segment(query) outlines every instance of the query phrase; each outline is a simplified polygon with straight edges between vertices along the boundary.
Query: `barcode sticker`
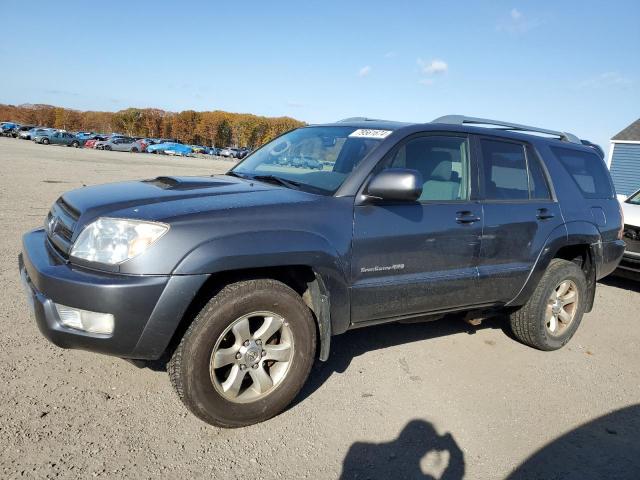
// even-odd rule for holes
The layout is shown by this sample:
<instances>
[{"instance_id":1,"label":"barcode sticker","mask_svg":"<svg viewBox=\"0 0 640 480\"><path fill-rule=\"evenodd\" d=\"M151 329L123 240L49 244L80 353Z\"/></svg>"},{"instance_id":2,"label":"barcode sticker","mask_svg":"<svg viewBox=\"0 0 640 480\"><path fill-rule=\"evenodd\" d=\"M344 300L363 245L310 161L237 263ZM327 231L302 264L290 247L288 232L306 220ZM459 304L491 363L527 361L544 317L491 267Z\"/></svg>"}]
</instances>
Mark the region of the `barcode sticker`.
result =
<instances>
[{"instance_id":1,"label":"barcode sticker","mask_svg":"<svg viewBox=\"0 0 640 480\"><path fill-rule=\"evenodd\" d=\"M358 129L349 135L349 137L368 138L384 139L393 132L389 130L364 129Z\"/></svg>"}]
</instances>

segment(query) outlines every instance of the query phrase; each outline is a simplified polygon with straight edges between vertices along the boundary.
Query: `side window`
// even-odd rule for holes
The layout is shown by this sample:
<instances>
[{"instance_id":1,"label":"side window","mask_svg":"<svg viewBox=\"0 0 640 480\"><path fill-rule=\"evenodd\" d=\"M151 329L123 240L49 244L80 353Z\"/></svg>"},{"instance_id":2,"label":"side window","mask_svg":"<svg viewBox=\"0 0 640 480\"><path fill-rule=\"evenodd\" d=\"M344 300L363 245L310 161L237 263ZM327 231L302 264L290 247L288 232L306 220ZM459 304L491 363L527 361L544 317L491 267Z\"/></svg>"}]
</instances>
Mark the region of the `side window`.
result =
<instances>
[{"instance_id":1,"label":"side window","mask_svg":"<svg viewBox=\"0 0 640 480\"><path fill-rule=\"evenodd\" d=\"M531 199L551 199L550 190L539 157L531 147L527 145L526 150L529 171L529 175L531 195Z\"/></svg>"},{"instance_id":2,"label":"side window","mask_svg":"<svg viewBox=\"0 0 640 480\"><path fill-rule=\"evenodd\" d=\"M574 149L558 147L551 147L551 150L573 179L581 191L584 197L589 198L612 198L614 194L605 165L602 159L595 154Z\"/></svg>"},{"instance_id":3,"label":"side window","mask_svg":"<svg viewBox=\"0 0 640 480\"><path fill-rule=\"evenodd\" d=\"M481 146L483 161L482 190L485 198L491 200L529 199L529 187L525 154L523 145L493 140L481 139Z\"/></svg>"},{"instance_id":4,"label":"side window","mask_svg":"<svg viewBox=\"0 0 640 480\"><path fill-rule=\"evenodd\" d=\"M463 200L468 199L468 178L469 164L468 143L466 137L428 136L413 138L400 147L394 155L389 166L393 168L405 168L417 170L423 175L423 191L419 201L440 201Z\"/></svg>"}]
</instances>

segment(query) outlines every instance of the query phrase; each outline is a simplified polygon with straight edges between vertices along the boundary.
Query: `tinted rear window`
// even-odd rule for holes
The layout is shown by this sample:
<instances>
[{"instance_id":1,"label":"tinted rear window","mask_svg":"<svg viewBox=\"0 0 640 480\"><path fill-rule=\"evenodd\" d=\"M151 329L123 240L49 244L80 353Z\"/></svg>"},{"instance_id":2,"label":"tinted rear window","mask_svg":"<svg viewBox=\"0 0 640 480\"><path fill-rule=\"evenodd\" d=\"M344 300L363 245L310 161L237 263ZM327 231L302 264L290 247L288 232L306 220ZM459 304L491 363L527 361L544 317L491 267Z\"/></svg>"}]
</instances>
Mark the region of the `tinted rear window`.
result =
<instances>
[{"instance_id":1,"label":"tinted rear window","mask_svg":"<svg viewBox=\"0 0 640 480\"><path fill-rule=\"evenodd\" d=\"M526 159L523 145L492 140L483 139L481 143L484 169L484 198L495 200L529 199L529 188Z\"/></svg>"},{"instance_id":2,"label":"tinted rear window","mask_svg":"<svg viewBox=\"0 0 640 480\"><path fill-rule=\"evenodd\" d=\"M571 176L581 191L584 197L589 198L612 198L614 194L607 169L602 159L595 154L561 147L551 147L552 151Z\"/></svg>"}]
</instances>

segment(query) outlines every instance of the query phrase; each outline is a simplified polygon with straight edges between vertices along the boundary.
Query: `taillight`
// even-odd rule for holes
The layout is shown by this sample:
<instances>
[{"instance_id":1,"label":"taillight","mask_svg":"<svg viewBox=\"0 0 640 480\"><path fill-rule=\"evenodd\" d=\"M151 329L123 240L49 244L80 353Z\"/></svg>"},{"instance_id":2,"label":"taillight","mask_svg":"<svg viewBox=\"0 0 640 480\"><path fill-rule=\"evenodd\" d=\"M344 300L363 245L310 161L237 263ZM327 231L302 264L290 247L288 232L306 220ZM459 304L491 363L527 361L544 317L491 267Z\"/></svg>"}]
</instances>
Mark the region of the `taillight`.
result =
<instances>
[{"instance_id":1,"label":"taillight","mask_svg":"<svg viewBox=\"0 0 640 480\"><path fill-rule=\"evenodd\" d=\"M624 217L624 211L620 202L619 200L618 203L620 213L621 223L620 229L618 233L618 239L622 241L624 234L624 224L625 226Z\"/></svg>"}]
</instances>

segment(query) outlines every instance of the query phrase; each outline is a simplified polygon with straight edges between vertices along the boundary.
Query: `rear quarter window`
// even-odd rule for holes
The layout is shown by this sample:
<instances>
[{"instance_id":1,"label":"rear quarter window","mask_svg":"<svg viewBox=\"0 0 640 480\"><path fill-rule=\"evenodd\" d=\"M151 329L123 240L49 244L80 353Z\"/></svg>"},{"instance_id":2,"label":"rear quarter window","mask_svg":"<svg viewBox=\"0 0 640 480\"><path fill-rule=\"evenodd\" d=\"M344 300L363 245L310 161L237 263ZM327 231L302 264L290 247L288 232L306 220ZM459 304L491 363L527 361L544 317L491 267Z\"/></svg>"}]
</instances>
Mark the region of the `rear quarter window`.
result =
<instances>
[{"instance_id":1,"label":"rear quarter window","mask_svg":"<svg viewBox=\"0 0 640 480\"><path fill-rule=\"evenodd\" d=\"M614 193L608 172L602 159L595 154L568 148L556 147L550 147L553 153L570 175L582 193L585 198L612 198Z\"/></svg>"}]
</instances>

